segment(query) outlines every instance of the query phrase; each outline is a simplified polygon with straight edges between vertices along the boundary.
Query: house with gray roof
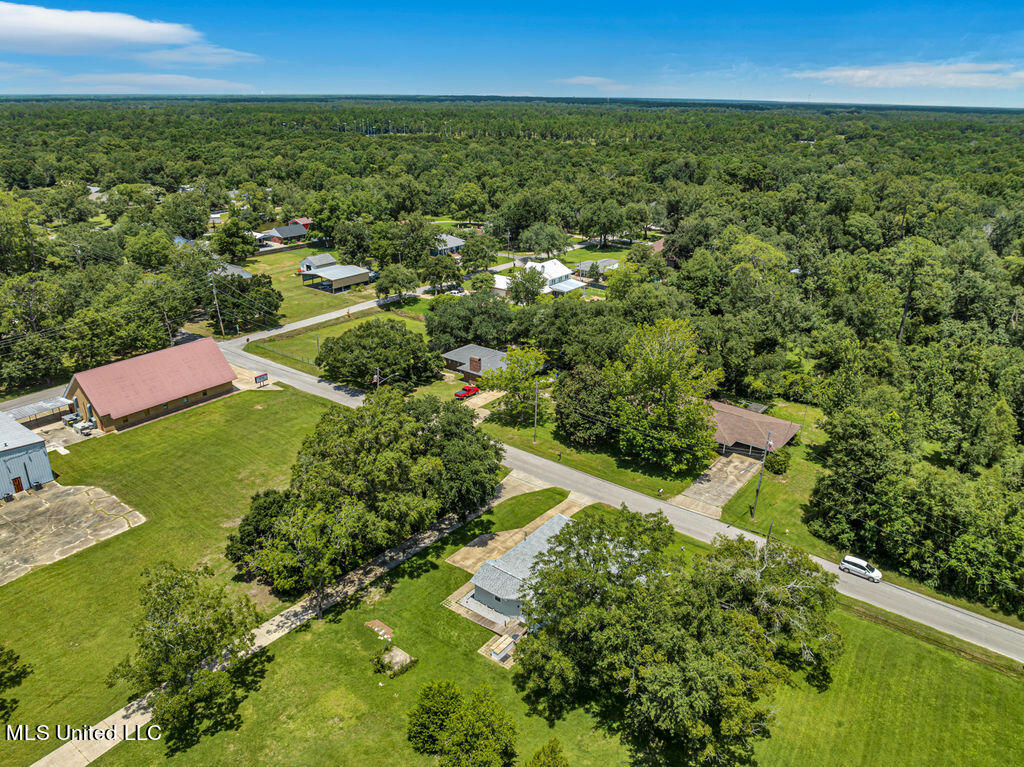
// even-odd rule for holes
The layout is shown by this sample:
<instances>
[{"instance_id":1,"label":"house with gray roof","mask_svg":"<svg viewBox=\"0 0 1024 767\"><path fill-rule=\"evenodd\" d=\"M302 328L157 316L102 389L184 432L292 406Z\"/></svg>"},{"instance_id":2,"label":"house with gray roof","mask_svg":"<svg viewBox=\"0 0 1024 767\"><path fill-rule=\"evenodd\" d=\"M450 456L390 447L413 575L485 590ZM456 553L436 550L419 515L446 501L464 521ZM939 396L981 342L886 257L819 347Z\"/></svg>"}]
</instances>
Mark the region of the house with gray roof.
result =
<instances>
[{"instance_id":1,"label":"house with gray roof","mask_svg":"<svg viewBox=\"0 0 1024 767\"><path fill-rule=\"evenodd\" d=\"M471 579L474 590L463 599L463 606L481 613L486 617L502 625L514 620L522 620L521 606L524 595L523 583L530 575L535 559L549 547L551 538L564 528L571 520L562 514L556 514L540 527L525 537L521 542L501 556L483 563Z\"/></svg>"},{"instance_id":2,"label":"house with gray roof","mask_svg":"<svg viewBox=\"0 0 1024 767\"><path fill-rule=\"evenodd\" d=\"M263 234L268 234L270 239L274 242L280 244L291 241L295 241L304 237L308 234L306 228L300 224L288 224L276 227Z\"/></svg>"},{"instance_id":3,"label":"house with gray roof","mask_svg":"<svg viewBox=\"0 0 1024 767\"><path fill-rule=\"evenodd\" d=\"M252 278L252 274L242 267L235 264L225 263L214 271L215 274L223 276L237 276L247 280Z\"/></svg>"},{"instance_id":4,"label":"house with gray roof","mask_svg":"<svg viewBox=\"0 0 1024 767\"><path fill-rule=\"evenodd\" d=\"M465 381L475 383L485 371L502 369L505 364L506 353L504 352L475 344L468 344L441 355L443 356L447 369L462 373Z\"/></svg>"},{"instance_id":5,"label":"house with gray roof","mask_svg":"<svg viewBox=\"0 0 1024 767\"><path fill-rule=\"evenodd\" d=\"M439 238L440 242L440 246L432 250L432 255L453 255L459 252L460 248L465 245L465 240L461 238L448 234L441 234Z\"/></svg>"},{"instance_id":6,"label":"house with gray roof","mask_svg":"<svg viewBox=\"0 0 1024 767\"><path fill-rule=\"evenodd\" d=\"M321 253L321 254L305 257L300 262L300 272L306 272L313 271L320 268L337 264L335 257L329 253Z\"/></svg>"}]
</instances>

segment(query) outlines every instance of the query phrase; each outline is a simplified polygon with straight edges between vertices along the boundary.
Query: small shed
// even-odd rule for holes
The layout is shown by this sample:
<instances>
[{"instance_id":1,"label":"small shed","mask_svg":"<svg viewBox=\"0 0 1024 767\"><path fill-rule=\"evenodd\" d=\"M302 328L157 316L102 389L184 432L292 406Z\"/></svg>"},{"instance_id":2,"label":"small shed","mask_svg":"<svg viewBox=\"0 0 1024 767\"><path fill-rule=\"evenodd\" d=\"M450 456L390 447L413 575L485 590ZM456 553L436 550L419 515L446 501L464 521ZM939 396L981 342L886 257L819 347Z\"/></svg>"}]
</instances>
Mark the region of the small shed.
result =
<instances>
[{"instance_id":1,"label":"small shed","mask_svg":"<svg viewBox=\"0 0 1024 767\"><path fill-rule=\"evenodd\" d=\"M54 479L43 438L16 421L7 413L0 413L0 494L24 492L36 483L47 483Z\"/></svg>"}]
</instances>

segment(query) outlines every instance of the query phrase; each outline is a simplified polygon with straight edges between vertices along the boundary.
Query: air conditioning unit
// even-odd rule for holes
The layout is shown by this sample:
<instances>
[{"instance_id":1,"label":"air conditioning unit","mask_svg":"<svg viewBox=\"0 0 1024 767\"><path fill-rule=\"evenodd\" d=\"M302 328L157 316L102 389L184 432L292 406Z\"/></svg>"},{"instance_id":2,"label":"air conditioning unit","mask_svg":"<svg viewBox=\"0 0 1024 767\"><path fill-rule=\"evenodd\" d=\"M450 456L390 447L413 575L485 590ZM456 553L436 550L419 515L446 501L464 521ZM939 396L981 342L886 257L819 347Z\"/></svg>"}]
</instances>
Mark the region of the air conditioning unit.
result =
<instances>
[{"instance_id":1,"label":"air conditioning unit","mask_svg":"<svg viewBox=\"0 0 1024 767\"><path fill-rule=\"evenodd\" d=\"M32 485L33 489L37 491L41 491L43 487L42 483L36 481L32 483Z\"/></svg>"}]
</instances>

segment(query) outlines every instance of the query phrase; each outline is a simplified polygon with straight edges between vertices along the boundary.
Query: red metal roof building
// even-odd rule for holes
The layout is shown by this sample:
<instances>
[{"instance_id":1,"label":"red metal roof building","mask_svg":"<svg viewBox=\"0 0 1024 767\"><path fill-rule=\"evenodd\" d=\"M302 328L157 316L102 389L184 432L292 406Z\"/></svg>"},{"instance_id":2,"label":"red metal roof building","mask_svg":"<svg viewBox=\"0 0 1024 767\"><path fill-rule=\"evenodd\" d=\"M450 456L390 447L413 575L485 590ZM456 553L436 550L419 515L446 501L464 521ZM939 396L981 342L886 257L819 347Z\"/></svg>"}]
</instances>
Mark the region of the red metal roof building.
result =
<instances>
[{"instance_id":1,"label":"red metal roof building","mask_svg":"<svg viewBox=\"0 0 1024 767\"><path fill-rule=\"evenodd\" d=\"M95 420L101 431L114 431L233 391L232 383L237 377L213 339L207 338L76 373L71 379L64 396L72 401L75 409L82 418Z\"/></svg>"},{"instance_id":2,"label":"red metal roof building","mask_svg":"<svg viewBox=\"0 0 1024 767\"><path fill-rule=\"evenodd\" d=\"M289 221L289 224L298 224L304 227L308 231L311 225L312 221L311 217L297 217L299 218L294 218Z\"/></svg>"}]
</instances>

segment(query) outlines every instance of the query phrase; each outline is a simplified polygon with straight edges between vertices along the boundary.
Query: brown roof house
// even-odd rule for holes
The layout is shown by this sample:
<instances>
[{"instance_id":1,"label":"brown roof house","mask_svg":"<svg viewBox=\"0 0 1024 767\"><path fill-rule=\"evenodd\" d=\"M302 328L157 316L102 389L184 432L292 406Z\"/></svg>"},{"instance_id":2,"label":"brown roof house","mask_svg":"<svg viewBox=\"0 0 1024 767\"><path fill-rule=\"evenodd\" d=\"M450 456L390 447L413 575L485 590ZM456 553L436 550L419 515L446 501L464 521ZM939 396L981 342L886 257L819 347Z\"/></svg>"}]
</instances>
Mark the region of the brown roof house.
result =
<instances>
[{"instance_id":1,"label":"brown roof house","mask_svg":"<svg viewBox=\"0 0 1024 767\"><path fill-rule=\"evenodd\" d=\"M102 432L115 431L231 392L236 375L213 339L207 338L76 373L71 380L63 396L72 401L74 409L83 419L94 420Z\"/></svg>"},{"instance_id":2,"label":"brown roof house","mask_svg":"<svg viewBox=\"0 0 1024 767\"><path fill-rule=\"evenodd\" d=\"M715 439L719 444L719 450L723 453L739 453L760 457L764 455L767 444L769 453L787 444L801 427L795 423L718 401L709 400L716 426Z\"/></svg>"}]
</instances>

